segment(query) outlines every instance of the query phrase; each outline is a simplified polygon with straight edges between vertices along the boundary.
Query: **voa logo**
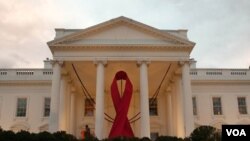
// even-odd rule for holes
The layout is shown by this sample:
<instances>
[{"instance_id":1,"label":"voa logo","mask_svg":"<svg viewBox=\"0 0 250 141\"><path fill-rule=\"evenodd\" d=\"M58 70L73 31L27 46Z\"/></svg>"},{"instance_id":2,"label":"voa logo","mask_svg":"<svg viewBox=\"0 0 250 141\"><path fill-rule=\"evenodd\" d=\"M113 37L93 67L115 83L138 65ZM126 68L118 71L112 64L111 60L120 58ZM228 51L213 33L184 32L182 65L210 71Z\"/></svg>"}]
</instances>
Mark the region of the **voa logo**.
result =
<instances>
[{"instance_id":1,"label":"voa logo","mask_svg":"<svg viewBox=\"0 0 250 141\"><path fill-rule=\"evenodd\" d=\"M244 129L226 129L227 136L232 136L230 135L235 136L246 136L246 133Z\"/></svg>"}]
</instances>

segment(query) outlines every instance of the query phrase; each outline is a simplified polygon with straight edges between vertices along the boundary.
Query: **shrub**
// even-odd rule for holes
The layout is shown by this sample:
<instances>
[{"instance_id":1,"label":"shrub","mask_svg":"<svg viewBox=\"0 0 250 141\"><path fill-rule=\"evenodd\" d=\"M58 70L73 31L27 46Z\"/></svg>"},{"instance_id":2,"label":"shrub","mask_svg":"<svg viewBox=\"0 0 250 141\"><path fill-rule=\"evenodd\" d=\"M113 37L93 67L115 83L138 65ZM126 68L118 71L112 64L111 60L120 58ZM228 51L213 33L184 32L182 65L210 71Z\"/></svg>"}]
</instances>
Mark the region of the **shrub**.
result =
<instances>
[{"instance_id":1,"label":"shrub","mask_svg":"<svg viewBox=\"0 0 250 141\"><path fill-rule=\"evenodd\" d=\"M64 131L60 131L53 133L53 135L56 139L58 141L77 141L77 139L72 135L68 134Z\"/></svg>"},{"instance_id":2,"label":"shrub","mask_svg":"<svg viewBox=\"0 0 250 141\"><path fill-rule=\"evenodd\" d=\"M160 136L155 140L158 141L185 141L181 138L171 136Z\"/></svg>"},{"instance_id":3,"label":"shrub","mask_svg":"<svg viewBox=\"0 0 250 141\"><path fill-rule=\"evenodd\" d=\"M144 137L139 140L141 141L151 141L150 138L146 137Z\"/></svg>"},{"instance_id":4,"label":"shrub","mask_svg":"<svg viewBox=\"0 0 250 141\"><path fill-rule=\"evenodd\" d=\"M38 141L58 141L56 139L51 133L44 131L45 132L41 132L36 135L35 136L35 140Z\"/></svg>"},{"instance_id":5,"label":"shrub","mask_svg":"<svg viewBox=\"0 0 250 141\"><path fill-rule=\"evenodd\" d=\"M140 139L136 137L127 137L119 136L121 137L117 137L109 139L104 139L101 141L142 141L142 140L143 139ZM149 140L143 140L143 141L151 141Z\"/></svg>"},{"instance_id":6,"label":"shrub","mask_svg":"<svg viewBox=\"0 0 250 141\"><path fill-rule=\"evenodd\" d=\"M201 126L197 128L191 133L190 137L191 141L219 141L221 140L220 133L219 134L217 130L216 129L216 128L209 126Z\"/></svg>"},{"instance_id":7,"label":"shrub","mask_svg":"<svg viewBox=\"0 0 250 141\"><path fill-rule=\"evenodd\" d=\"M33 141L33 139L30 133L26 131L22 131L24 130L21 131L15 134L17 135L15 135L16 141Z\"/></svg>"},{"instance_id":8,"label":"shrub","mask_svg":"<svg viewBox=\"0 0 250 141\"><path fill-rule=\"evenodd\" d=\"M16 141L16 137L14 132L12 131L1 131L0 134L0 141Z\"/></svg>"}]
</instances>

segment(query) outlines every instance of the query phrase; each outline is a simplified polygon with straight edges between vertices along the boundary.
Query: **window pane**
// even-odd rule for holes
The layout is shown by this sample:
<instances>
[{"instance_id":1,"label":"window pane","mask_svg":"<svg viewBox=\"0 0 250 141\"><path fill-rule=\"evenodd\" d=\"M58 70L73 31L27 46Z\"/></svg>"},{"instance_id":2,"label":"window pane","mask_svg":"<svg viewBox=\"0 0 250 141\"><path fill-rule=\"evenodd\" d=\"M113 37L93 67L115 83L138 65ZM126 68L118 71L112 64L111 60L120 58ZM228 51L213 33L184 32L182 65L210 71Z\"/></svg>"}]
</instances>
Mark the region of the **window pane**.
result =
<instances>
[{"instance_id":1,"label":"window pane","mask_svg":"<svg viewBox=\"0 0 250 141\"><path fill-rule=\"evenodd\" d=\"M196 101L196 97L194 97L192 98L193 108L193 115L197 115L197 108Z\"/></svg>"},{"instance_id":2,"label":"window pane","mask_svg":"<svg viewBox=\"0 0 250 141\"><path fill-rule=\"evenodd\" d=\"M213 109L214 115L222 115L221 99L220 97L213 97Z\"/></svg>"},{"instance_id":3,"label":"window pane","mask_svg":"<svg viewBox=\"0 0 250 141\"><path fill-rule=\"evenodd\" d=\"M94 108L93 104L92 104L90 99L85 99L85 110L84 115L87 116L93 116L94 114Z\"/></svg>"},{"instance_id":4,"label":"window pane","mask_svg":"<svg viewBox=\"0 0 250 141\"><path fill-rule=\"evenodd\" d=\"M17 103L16 116L19 117L25 117L26 115L27 101L27 99L25 98L19 98L17 99Z\"/></svg>"},{"instance_id":5,"label":"window pane","mask_svg":"<svg viewBox=\"0 0 250 141\"><path fill-rule=\"evenodd\" d=\"M44 101L44 117L48 117L50 114L50 107L51 99L49 98L45 98Z\"/></svg>"},{"instance_id":6,"label":"window pane","mask_svg":"<svg viewBox=\"0 0 250 141\"><path fill-rule=\"evenodd\" d=\"M150 98L149 101L149 112L151 116L155 116L158 115L157 103L157 99Z\"/></svg>"},{"instance_id":7,"label":"window pane","mask_svg":"<svg viewBox=\"0 0 250 141\"><path fill-rule=\"evenodd\" d=\"M239 113L242 114L247 114L246 100L245 97L238 97L238 105Z\"/></svg>"}]
</instances>

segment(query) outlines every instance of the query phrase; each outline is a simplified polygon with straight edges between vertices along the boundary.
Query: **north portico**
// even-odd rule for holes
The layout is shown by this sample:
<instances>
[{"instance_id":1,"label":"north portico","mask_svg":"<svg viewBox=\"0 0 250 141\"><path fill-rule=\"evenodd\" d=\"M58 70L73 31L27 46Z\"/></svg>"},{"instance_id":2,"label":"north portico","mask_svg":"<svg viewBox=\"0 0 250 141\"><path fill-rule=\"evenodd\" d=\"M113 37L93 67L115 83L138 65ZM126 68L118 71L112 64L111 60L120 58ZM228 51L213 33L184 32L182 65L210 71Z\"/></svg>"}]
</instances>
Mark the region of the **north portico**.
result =
<instances>
[{"instance_id":1,"label":"north portico","mask_svg":"<svg viewBox=\"0 0 250 141\"><path fill-rule=\"evenodd\" d=\"M106 138L112 126L112 122L108 121L105 114L108 114L111 118L115 118L115 111L110 94L110 90L111 84L116 73L121 70L126 72L133 86L133 91L129 109L127 116L131 118L139 112L138 119L134 122L130 123L136 137L150 137L150 132L157 132L163 135L170 135L182 137L187 136L194 130L194 121L192 105L192 98L190 74L190 54L195 44L187 39L187 30L161 30L144 24L125 17L119 17L85 29L56 29L56 38L52 41L47 43L53 55L53 60L51 60L53 68L53 74L51 92L51 108L49 122L49 131L54 132L60 130L64 130L78 136L85 125L89 125L99 139ZM154 94L168 68L169 69L158 95L157 101L158 103L157 116L150 116L149 109L149 100ZM95 101L95 111L93 116L85 116L83 112L84 108L85 97L82 83ZM78 78L75 70L79 74ZM78 81L80 77L82 82Z\"/></svg>"}]
</instances>

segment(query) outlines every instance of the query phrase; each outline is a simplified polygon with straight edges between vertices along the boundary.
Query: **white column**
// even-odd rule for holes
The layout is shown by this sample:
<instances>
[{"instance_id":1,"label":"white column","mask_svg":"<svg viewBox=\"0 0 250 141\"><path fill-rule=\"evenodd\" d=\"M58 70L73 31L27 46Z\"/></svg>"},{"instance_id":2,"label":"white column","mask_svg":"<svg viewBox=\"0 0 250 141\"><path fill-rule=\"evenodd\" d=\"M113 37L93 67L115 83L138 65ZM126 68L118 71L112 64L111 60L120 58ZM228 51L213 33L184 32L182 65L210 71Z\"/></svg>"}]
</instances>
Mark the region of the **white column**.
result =
<instances>
[{"instance_id":1,"label":"white column","mask_svg":"<svg viewBox=\"0 0 250 141\"><path fill-rule=\"evenodd\" d=\"M103 61L96 61L97 68L96 85L96 104L95 121L95 133L96 137L100 140L103 139L104 125L104 68L105 62Z\"/></svg>"},{"instance_id":2,"label":"white column","mask_svg":"<svg viewBox=\"0 0 250 141\"><path fill-rule=\"evenodd\" d=\"M73 135L75 135L75 88L72 87L71 89L70 98L70 133Z\"/></svg>"},{"instance_id":3,"label":"white column","mask_svg":"<svg viewBox=\"0 0 250 141\"><path fill-rule=\"evenodd\" d=\"M59 122L58 115L59 105L60 89L61 71L61 66L63 63L64 62L54 61L53 62L53 75L52 80L51 97L50 115L49 122L49 132L53 133L54 132L58 131L59 127Z\"/></svg>"},{"instance_id":4,"label":"white column","mask_svg":"<svg viewBox=\"0 0 250 141\"><path fill-rule=\"evenodd\" d=\"M172 130L172 134L173 136L177 136L177 101L176 90L176 86L174 86L172 90L171 98L172 108L172 115L171 113L172 121L172 128L173 126Z\"/></svg>"},{"instance_id":5,"label":"white column","mask_svg":"<svg viewBox=\"0 0 250 141\"><path fill-rule=\"evenodd\" d=\"M65 89L66 91L65 78L66 80L65 75L62 75L61 79L60 90L59 105L59 130L62 131L66 131L66 112L65 114L66 110L65 99L66 94Z\"/></svg>"},{"instance_id":6,"label":"white column","mask_svg":"<svg viewBox=\"0 0 250 141\"><path fill-rule=\"evenodd\" d=\"M184 104L183 96L184 98L183 94L181 77L177 76L176 79L175 83L176 87L176 105L177 115L176 117L177 137L181 137L181 138L185 137L185 128L184 121L185 123L184 114L184 107L182 106L184 106L183 102Z\"/></svg>"},{"instance_id":7,"label":"white column","mask_svg":"<svg viewBox=\"0 0 250 141\"><path fill-rule=\"evenodd\" d=\"M184 110L185 116L185 136L189 136L194 129L194 120L192 108L192 96L191 85L191 81L189 71L190 71L189 62L184 62L183 66L182 67L182 81L183 87L184 103L183 102L184 106L185 112Z\"/></svg>"},{"instance_id":8,"label":"white column","mask_svg":"<svg viewBox=\"0 0 250 141\"><path fill-rule=\"evenodd\" d=\"M168 121L167 122L168 126L167 124L168 128L168 134L169 136L173 136L173 126L172 121L173 123L172 114L173 114L172 111L172 101L171 94L169 91L167 94L167 113L168 111L167 115L167 119Z\"/></svg>"},{"instance_id":9,"label":"white column","mask_svg":"<svg viewBox=\"0 0 250 141\"><path fill-rule=\"evenodd\" d=\"M66 88L65 103L65 112L66 116L65 114L66 124L66 132L69 133L70 133L70 107L71 109L70 105L71 99L70 100L71 94L71 82L72 80L70 78L66 80L67 84L66 82L67 86Z\"/></svg>"},{"instance_id":10,"label":"white column","mask_svg":"<svg viewBox=\"0 0 250 141\"><path fill-rule=\"evenodd\" d=\"M138 62L140 66L140 103L141 119L140 118L141 124L140 122L141 137L149 137L150 139L150 124L149 107L149 101L148 79L148 73L147 66L148 62L146 61L141 61L139 62Z\"/></svg>"}]
</instances>

